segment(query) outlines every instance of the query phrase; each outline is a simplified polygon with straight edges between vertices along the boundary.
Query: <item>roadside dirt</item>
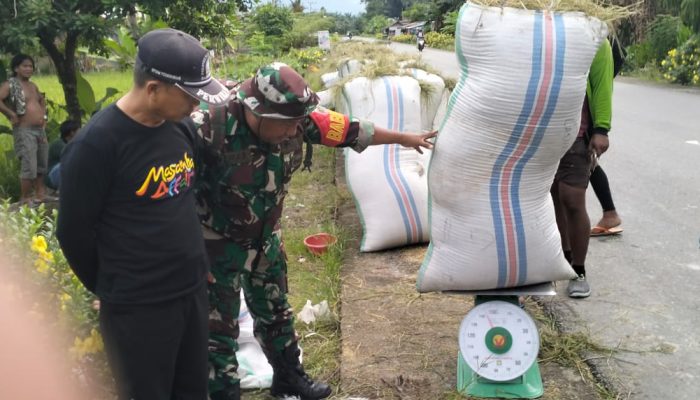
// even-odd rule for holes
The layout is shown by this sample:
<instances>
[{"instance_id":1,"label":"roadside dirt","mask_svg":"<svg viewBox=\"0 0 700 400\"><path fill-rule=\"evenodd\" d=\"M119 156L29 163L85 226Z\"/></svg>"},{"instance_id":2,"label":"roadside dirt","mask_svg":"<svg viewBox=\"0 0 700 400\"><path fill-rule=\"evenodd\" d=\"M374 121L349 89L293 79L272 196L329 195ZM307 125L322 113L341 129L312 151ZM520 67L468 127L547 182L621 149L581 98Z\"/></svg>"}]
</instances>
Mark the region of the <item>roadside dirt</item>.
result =
<instances>
[{"instance_id":1,"label":"roadside dirt","mask_svg":"<svg viewBox=\"0 0 700 400\"><path fill-rule=\"evenodd\" d=\"M349 233L350 241L346 243L345 259L342 271L341 320L342 343L340 391L345 396L375 399L461 399L456 390L456 380L458 343L457 334L460 322L473 305L473 297L453 294L418 294L415 288L416 276L428 246L414 246L373 253L360 253L358 249L362 233L359 219L349 193L338 214L339 222ZM587 400L600 398L593 382L585 381L577 370L550 363L541 366L545 388L543 399ZM339 161L337 178L339 186L345 190L342 167Z\"/></svg>"}]
</instances>

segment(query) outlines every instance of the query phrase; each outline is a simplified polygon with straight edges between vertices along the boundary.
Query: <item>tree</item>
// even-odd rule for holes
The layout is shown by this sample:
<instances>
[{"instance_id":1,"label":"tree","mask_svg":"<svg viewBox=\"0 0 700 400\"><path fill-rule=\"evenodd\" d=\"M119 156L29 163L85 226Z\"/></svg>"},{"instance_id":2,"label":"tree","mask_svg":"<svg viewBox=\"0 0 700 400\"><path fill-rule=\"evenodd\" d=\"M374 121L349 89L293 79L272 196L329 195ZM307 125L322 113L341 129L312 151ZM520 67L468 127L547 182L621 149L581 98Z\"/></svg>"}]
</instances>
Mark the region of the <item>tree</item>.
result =
<instances>
[{"instance_id":1,"label":"tree","mask_svg":"<svg viewBox=\"0 0 700 400\"><path fill-rule=\"evenodd\" d=\"M290 0L290 2L291 8L293 13L301 13L304 11L304 7L302 3L302 0Z\"/></svg>"},{"instance_id":2,"label":"tree","mask_svg":"<svg viewBox=\"0 0 700 400\"><path fill-rule=\"evenodd\" d=\"M259 31L264 33L267 36L280 36L292 29L294 21L292 17L290 9L281 7L270 3L256 8L252 19Z\"/></svg>"},{"instance_id":3,"label":"tree","mask_svg":"<svg viewBox=\"0 0 700 400\"><path fill-rule=\"evenodd\" d=\"M418 2L413 4L407 9L403 13L403 19L411 21L427 21L431 20L434 13L434 5L435 4L431 3Z\"/></svg>"},{"instance_id":4,"label":"tree","mask_svg":"<svg viewBox=\"0 0 700 400\"><path fill-rule=\"evenodd\" d=\"M76 51L79 46L87 46L92 52L107 54L103 39L113 34L117 25L122 23L124 17L135 13L139 6L146 12L161 16L170 26L177 27L196 36L216 32L222 20L218 17L200 18L214 10L225 8L245 7L251 0L195 0L191 1L179 0L172 2L165 0L140 1L137 5L128 0L0 0L0 51L16 53L30 46L40 45L51 59L57 71L59 81L63 87L66 106L70 118L81 120L81 109L78 97L78 76L76 68Z\"/></svg>"},{"instance_id":5,"label":"tree","mask_svg":"<svg viewBox=\"0 0 700 400\"><path fill-rule=\"evenodd\" d=\"M366 23L365 28L366 33L380 33L384 32L384 29L388 27L392 22L386 17L382 15L378 15L373 17Z\"/></svg>"}]
</instances>

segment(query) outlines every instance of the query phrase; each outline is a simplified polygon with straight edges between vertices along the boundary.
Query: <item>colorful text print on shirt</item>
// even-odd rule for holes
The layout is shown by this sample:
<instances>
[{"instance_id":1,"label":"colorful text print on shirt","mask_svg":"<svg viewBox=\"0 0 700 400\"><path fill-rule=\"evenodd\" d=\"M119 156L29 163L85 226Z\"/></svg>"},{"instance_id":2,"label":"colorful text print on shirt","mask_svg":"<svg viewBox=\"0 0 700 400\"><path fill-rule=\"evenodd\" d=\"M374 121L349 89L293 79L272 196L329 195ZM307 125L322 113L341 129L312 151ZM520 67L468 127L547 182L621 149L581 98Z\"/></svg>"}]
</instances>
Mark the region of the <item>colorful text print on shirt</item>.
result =
<instances>
[{"instance_id":1,"label":"colorful text print on shirt","mask_svg":"<svg viewBox=\"0 0 700 400\"><path fill-rule=\"evenodd\" d=\"M151 199L160 199L167 196L172 197L178 195L182 189L190 186L194 172L195 163L185 152L183 159L176 163L165 166L152 167L140 188L135 192L137 196L141 197L150 192L149 188L154 187L155 189L150 196Z\"/></svg>"}]
</instances>

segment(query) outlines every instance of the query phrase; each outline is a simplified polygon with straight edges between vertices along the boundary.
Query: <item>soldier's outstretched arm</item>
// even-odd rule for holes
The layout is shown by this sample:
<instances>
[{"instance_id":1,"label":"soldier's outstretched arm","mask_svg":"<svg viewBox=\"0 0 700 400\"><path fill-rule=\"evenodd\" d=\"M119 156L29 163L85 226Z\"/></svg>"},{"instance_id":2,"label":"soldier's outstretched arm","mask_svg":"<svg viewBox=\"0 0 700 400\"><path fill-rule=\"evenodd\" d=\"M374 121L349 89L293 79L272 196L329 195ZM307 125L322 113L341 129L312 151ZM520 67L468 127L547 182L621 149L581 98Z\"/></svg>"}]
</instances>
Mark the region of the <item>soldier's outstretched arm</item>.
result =
<instances>
[{"instance_id":1,"label":"soldier's outstretched arm","mask_svg":"<svg viewBox=\"0 0 700 400\"><path fill-rule=\"evenodd\" d=\"M437 131L433 131L419 134L407 132L400 132L375 126L373 138L371 145L386 144L399 144L405 147L412 147L422 154L422 148L432 149L433 145L429 139L433 138L437 135Z\"/></svg>"}]
</instances>

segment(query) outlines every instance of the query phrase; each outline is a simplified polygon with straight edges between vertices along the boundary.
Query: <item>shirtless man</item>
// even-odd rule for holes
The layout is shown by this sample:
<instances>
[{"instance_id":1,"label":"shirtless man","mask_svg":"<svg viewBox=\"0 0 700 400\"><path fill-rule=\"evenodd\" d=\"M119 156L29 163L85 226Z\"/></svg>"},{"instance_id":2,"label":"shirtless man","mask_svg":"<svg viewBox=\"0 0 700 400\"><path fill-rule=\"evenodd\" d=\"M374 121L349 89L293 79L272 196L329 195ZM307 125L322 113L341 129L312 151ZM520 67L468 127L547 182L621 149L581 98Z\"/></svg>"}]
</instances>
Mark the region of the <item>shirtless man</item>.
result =
<instances>
[{"instance_id":1,"label":"shirtless man","mask_svg":"<svg viewBox=\"0 0 700 400\"><path fill-rule=\"evenodd\" d=\"M0 111L10 120L13 129L14 147L21 164L20 171L21 193L20 204L30 204L33 200L43 201L45 196L43 177L47 172L48 150L47 138L44 130L46 123L46 107L44 99L38 88L30 79L34 71L34 61L29 55L19 54L11 60L12 77L0 86ZM31 196L34 191L34 199Z\"/></svg>"}]
</instances>

